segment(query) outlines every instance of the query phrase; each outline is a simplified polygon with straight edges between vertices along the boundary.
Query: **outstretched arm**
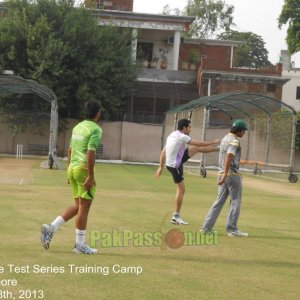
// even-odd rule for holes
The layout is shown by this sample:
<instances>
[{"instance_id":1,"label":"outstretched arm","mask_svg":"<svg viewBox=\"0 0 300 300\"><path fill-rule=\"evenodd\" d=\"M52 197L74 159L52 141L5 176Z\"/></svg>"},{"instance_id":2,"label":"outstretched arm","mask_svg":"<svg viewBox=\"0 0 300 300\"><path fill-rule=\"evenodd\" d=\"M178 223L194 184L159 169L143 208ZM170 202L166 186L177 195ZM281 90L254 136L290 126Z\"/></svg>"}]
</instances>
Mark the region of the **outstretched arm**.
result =
<instances>
[{"instance_id":1,"label":"outstretched arm","mask_svg":"<svg viewBox=\"0 0 300 300\"><path fill-rule=\"evenodd\" d=\"M204 141L196 140L192 139L188 144L194 146L202 147L207 146L215 145L219 145L221 141L219 139L215 139L211 141Z\"/></svg>"},{"instance_id":2,"label":"outstretched arm","mask_svg":"<svg viewBox=\"0 0 300 300\"><path fill-rule=\"evenodd\" d=\"M162 172L166 158L166 148L164 147L161 153L160 158L160 164L156 172L156 174L155 174L157 178L159 178Z\"/></svg>"}]
</instances>

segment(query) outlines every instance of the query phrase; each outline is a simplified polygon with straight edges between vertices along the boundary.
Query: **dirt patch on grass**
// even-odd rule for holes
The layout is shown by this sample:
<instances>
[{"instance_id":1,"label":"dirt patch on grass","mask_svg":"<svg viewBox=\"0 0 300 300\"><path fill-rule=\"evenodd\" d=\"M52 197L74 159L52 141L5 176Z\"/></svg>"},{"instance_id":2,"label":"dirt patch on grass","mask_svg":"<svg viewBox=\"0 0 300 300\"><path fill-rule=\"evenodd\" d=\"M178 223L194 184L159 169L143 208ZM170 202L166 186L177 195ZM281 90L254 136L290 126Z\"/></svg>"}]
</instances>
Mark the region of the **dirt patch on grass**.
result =
<instances>
[{"instance_id":1,"label":"dirt patch on grass","mask_svg":"<svg viewBox=\"0 0 300 300\"><path fill-rule=\"evenodd\" d=\"M39 163L37 160L33 159L18 159L12 158L0 157L0 184L7 184L20 185L25 184L30 182L32 178L32 173L31 171L33 167Z\"/></svg>"},{"instance_id":2,"label":"dirt patch on grass","mask_svg":"<svg viewBox=\"0 0 300 300\"><path fill-rule=\"evenodd\" d=\"M300 187L299 183L282 182L278 182L270 180L265 180L260 178L244 177L243 182L243 186L247 188L262 190L266 192L285 195L290 196L297 197L300 201Z\"/></svg>"}]
</instances>

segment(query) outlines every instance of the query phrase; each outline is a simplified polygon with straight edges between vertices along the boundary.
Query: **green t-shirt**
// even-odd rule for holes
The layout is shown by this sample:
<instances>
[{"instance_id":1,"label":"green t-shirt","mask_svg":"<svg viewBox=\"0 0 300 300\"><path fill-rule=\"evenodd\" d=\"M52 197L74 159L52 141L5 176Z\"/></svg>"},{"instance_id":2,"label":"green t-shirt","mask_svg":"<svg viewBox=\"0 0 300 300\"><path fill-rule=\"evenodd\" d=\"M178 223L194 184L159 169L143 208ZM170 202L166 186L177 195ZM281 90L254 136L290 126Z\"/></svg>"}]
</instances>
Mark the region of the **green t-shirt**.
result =
<instances>
[{"instance_id":1,"label":"green t-shirt","mask_svg":"<svg viewBox=\"0 0 300 300\"><path fill-rule=\"evenodd\" d=\"M72 135L70 143L70 147L72 150L70 165L72 167L79 165L87 165L87 151L89 150L96 151L101 142L102 134L102 130L94 121L86 120L81 122L73 128Z\"/></svg>"}]
</instances>

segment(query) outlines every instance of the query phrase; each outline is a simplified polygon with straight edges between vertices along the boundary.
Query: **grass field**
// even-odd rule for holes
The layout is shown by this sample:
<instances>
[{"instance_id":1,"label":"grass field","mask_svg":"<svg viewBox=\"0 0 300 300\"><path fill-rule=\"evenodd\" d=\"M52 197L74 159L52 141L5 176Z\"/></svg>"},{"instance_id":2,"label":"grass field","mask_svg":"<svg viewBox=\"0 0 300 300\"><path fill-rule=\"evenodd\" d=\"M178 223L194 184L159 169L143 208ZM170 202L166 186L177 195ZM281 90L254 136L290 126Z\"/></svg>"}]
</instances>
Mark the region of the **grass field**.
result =
<instances>
[{"instance_id":1,"label":"grass field","mask_svg":"<svg viewBox=\"0 0 300 300\"><path fill-rule=\"evenodd\" d=\"M0 269L0 299L7 299L11 297L27 299L42 299L41 289L44 294L43 299L51 300L64 299L181 299L300 299L300 217L300 183L294 184L263 179L250 176L244 176L244 192L243 203L239 225L241 230L249 232L249 238L230 238L225 235L227 203L215 226L219 234L217 245L184 246L176 250L149 245L135 246L131 243L126 247L104 247L96 240L99 255L77 255L72 253L75 237L73 220L65 224L56 234L48 252L40 246L40 227L42 223L49 223L67 207L72 201L69 188L66 182L66 171L40 169L40 160L26 159L0 158L0 190L1 194L0 215L1 220ZM96 164L97 194L90 213L88 227L88 242L90 242L91 230L95 233L110 233L114 230L120 232L124 230L143 233L164 232L174 228L184 231L197 232L207 212L216 196L216 175L210 172L205 179L190 175L185 175L187 188L182 214L190 224L184 227L175 226L164 220L165 216L173 212L175 187L166 171L159 180L154 179L155 167L126 165ZM94 273L82 271L87 267L103 269L102 273ZM78 273L71 272L69 264L77 268ZM142 273L138 275L133 271L142 269ZM109 275L104 274L105 269L109 269Z\"/></svg>"}]
</instances>

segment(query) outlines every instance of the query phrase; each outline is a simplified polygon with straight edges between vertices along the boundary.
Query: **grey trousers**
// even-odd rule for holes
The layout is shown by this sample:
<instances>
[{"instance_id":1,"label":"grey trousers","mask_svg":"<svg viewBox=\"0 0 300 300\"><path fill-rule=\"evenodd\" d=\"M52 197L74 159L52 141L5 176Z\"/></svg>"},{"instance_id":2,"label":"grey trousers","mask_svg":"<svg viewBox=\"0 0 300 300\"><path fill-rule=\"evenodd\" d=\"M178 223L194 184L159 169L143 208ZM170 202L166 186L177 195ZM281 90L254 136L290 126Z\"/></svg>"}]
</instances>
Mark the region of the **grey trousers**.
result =
<instances>
[{"instance_id":1,"label":"grey trousers","mask_svg":"<svg viewBox=\"0 0 300 300\"><path fill-rule=\"evenodd\" d=\"M208 230L211 230L214 226L221 211L229 195L231 200L228 213L226 230L229 232L238 230L237 224L240 213L240 210L242 198L242 178L238 175L233 175L227 177L224 184L218 187L218 193L217 198L210 209L206 218L204 222L203 227Z\"/></svg>"}]
</instances>

